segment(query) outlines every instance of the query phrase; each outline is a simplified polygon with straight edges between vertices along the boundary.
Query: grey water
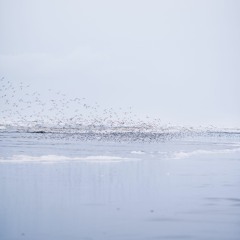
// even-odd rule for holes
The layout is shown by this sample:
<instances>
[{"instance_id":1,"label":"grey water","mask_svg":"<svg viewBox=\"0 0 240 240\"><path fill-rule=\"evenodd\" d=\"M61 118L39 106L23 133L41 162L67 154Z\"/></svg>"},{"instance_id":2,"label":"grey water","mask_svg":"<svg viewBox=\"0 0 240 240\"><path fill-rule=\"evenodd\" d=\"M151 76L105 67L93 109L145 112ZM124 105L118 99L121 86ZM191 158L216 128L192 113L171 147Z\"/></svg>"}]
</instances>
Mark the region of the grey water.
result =
<instances>
[{"instance_id":1,"label":"grey water","mask_svg":"<svg viewBox=\"0 0 240 240\"><path fill-rule=\"evenodd\" d=\"M186 136L154 142L101 141L93 140L85 141L73 138L46 138L40 133L25 133L1 131L0 136L0 240L130 240L165 239L236 240L240 239L240 139L239 134L228 134L200 136Z\"/></svg>"}]
</instances>

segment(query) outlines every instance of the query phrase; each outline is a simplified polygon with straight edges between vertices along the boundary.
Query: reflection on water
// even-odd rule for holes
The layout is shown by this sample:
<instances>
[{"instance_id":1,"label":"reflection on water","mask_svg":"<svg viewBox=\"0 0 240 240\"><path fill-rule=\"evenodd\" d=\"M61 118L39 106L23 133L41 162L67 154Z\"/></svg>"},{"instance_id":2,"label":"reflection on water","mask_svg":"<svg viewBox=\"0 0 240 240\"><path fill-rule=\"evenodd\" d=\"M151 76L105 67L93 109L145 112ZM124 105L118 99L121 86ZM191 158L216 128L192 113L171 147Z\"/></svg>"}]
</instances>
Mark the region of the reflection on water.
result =
<instances>
[{"instance_id":1,"label":"reflection on water","mask_svg":"<svg viewBox=\"0 0 240 240\"><path fill-rule=\"evenodd\" d=\"M102 240L124 239L128 240L165 239L199 239L236 240L240 239L240 152L232 150L240 147L236 140L226 139L220 142L206 138L198 141L186 139L149 144L143 143L115 143L67 141L53 140L49 142L25 140L16 137L14 141L6 136L1 144L1 159L5 161L0 163L0 239L7 240L24 239L33 240L75 240L80 239L89 240L93 239ZM51 155L82 159L91 156L102 156L101 161L60 161L49 162L37 161L38 157ZM103 161L104 156L113 156L125 159L138 157L139 161L119 161L115 162ZM34 156L35 162L10 162L17 155ZM188 153L189 157L175 158L176 154L181 152ZM207 154L212 150L214 154Z\"/></svg>"}]
</instances>

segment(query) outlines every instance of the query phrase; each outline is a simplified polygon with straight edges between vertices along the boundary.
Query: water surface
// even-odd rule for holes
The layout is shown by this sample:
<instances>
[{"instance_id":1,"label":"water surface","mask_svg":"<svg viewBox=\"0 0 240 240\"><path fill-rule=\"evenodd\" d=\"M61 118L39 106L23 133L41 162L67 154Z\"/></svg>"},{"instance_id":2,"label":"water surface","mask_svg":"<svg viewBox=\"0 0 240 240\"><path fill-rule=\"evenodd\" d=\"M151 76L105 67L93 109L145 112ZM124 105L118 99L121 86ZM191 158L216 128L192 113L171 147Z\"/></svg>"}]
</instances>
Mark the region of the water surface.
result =
<instances>
[{"instance_id":1,"label":"water surface","mask_svg":"<svg viewBox=\"0 0 240 240\"><path fill-rule=\"evenodd\" d=\"M211 135L190 137L188 136L177 138L161 140L156 142L112 141L83 140L74 138L50 137L43 137L44 133L29 133L2 131L0 140L0 239L9 240L102 240L191 239L208 240L240 240L240 135L221 134L221 136Z\"/></svg>"}]
</instances>

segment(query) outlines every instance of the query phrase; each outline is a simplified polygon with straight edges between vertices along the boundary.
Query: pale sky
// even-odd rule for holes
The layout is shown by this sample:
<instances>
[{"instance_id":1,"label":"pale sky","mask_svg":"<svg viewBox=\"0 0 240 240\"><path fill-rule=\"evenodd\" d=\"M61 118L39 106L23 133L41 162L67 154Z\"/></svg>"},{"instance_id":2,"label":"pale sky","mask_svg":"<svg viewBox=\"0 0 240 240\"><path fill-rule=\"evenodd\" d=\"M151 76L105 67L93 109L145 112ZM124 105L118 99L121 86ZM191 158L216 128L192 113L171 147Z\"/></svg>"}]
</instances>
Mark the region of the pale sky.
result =
<instances>
[{"instance_id":1,"label":"pale sky","mask_svg":"<svg viewBox=\"0 0 240 240\"><path fill-rule=\"evenodd\" d=\"M141 1L137 0L105 1L90 0L86 1L67 0L0 0L0 75L12 82L21 82L30 83L32 88L41 92L48 88L59 90L69 95L86 97L90 101L97 101L101 105L115 108L131 106L138 115L148 115L161 118L163 122L170 122L181 125L195 125L199 124L232 127L240 127L240 0L171 0Z\"/></svg>"}]
</instances>

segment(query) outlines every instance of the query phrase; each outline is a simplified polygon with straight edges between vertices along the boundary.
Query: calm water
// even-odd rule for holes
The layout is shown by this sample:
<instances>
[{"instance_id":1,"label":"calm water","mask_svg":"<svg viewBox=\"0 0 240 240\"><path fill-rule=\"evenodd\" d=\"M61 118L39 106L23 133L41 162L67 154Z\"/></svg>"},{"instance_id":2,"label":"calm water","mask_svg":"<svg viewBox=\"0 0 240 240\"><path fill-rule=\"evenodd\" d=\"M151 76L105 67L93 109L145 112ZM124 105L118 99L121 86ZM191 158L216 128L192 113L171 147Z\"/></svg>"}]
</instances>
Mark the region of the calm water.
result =
<instances>
[{"instance_id":1,"label":"calm water","mask_svg":"<svg viewBox=\"0 0 240 240\"><path fill-rule=\"evenodd\" d=\"M0 139L0 239L8 240L119 240L178 239L222 240L240 240L240 135L229 135L197 137L188 137L148 143L143 143L100 141L83 141L72 138L42 138L40 134L6 132L2 131Z\"/></svg>"}]
</instances>

